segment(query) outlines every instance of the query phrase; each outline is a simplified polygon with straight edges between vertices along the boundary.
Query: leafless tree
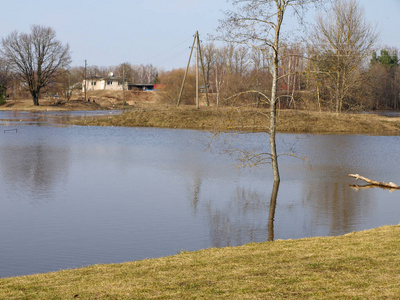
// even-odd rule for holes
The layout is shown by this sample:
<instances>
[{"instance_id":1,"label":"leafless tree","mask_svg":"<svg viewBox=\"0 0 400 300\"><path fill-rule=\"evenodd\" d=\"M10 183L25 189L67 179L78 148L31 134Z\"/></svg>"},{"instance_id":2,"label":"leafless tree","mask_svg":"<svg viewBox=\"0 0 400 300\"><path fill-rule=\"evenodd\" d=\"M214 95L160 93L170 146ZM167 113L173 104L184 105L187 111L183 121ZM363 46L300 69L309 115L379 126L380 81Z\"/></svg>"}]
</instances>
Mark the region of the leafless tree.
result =
<instances>
[{"instance_id":1,"label":"leafless tree","mask_svg":"<svg viewBox=\"0 0 400 300\"><path fill-rule=\"evenodd\" d=\"M141 84L150 84L154 83L154 81L158 73L158 69L151 64L146 65L134 66L133 65L134 80L132 80L136 83Z\"/></svg>"},{"instance_id":2,"label":"leafless tree","mask_svg":"<svg viewBox=\"0 0 400 300\"><path fill-rule=\"evenodd\" d=\"M282 85L284 89L286 101L286 105L288 108L295 107L295 91L300 89L301 79L301 74L304 69L303 59L304 55L303 50L301 46L297 44L293 45L282 45L281 50L281 62L280 66L279 73L282 79L283 83Z\"/></svg>"},{"instance_id":3,"label":"leafless tree","mask_svg":"<svg viewBox=\"0 0 400 300\"><path fill-rule=\"evenodd\" d=\"M386 49L382 49L379 54L374 51L371 61L371 66L367 73L367 83L363 86L368 85L366 90L370 89L369 94L366 98L373 97L370 102L374 102L372 108L395 109L399 109L400 81L400 66L398 56L399 58L399 50L395 48L386 47Z\"/></svg>"},{"instance_id":4,"label":"leafless tree","mask_svg":"<svg viewBox=\"0 0 400 300\"><path fill-rule=\"evenodd\" d=\"M15 31L5 38L2 39L2 46L1 53L4 59L11 69L14 74L18 77L26 84L33 99L34 105L39 105L40 90L49 84L57 74L60 69L65 69L69 64L71 60L70 56L69 45L63 45L60 41L56 40L56 34L54 28L36 25L31 26L31 33L19 33Z\"/></svg>"},{"instance_id":5,"label":"leafless tree","mask_svg":"<svg viewBox=\"0 0 400 300\"><path fill-rule=\"evenodd\" d=\"M212 43L211 43L204 45L202 50L204 59L204 63L206 76L206 81L209 86L210 84L210 75L213 71L215 72L216 63L217 55L217 50L216 46ZM213 69L214 66L214 71Z\"/></svg>"},{"instance_id":6,"label":"leafless tree","mask_svg":"<svg viewBox=\"0 0 400 300\"><path fill-rule=\"evenodd\" d=\"M166 72L161 73L159 77L160 83L165 86L164 90L159 94L160 100L164 103L172 104L176 104L179 97L180 92L182 83L182 78L184 77L185 71L184 69L173 69L173 70ZM195 73L193 69L188 72L185 85L188 87L184 89L181 96L181 100L183 104L188 104L192 103L195 98L195 88L196 84Z\"/></svg>"},{"instance_id":7,"label":"leafless tree","mask_svg":"<svg viewBox=\"0 0 400 300\"><path fill-rule=\"evenodd\" d=\"M303 10L309 4L313 2L322 2L322 0L231 0L232 4L238 9L226 12L225 19L221 20L218 30L221 33L216 38L231 43L241 44L264 51L268 47L272 52L272 65L271 63L272 83L271 92L269 96L263 94L265 101L269 103L270 107L269 122L270 146L271 152L269 154L274 176L274 180L279 182L280 178L278 166L278 157L276 149L276 113L278 97L277 93L278 79L278 71L280 59L281 32L284 16L291 7L292 12L300 16Z\"/></svg>"},{"instance_id":8,"label":"leafless tree","mask_svg":"<svg viewBox=\"0 0 400 300\"><path fill-rule=\"evenodd\" d=\"M9 67L4 60L0 58L0 103L4 103L5 99L6 101L6 96L8 85L12 78L12 74L10 73L10 69Z\"/></svg>"},{"instance_id":9,"label":"leafless tree","mask_svg":"<svg viewBox=\"0 0 400 300\"><path fill-rule=\"evenodd\" d=\"M356 0L336 0L333 5L328 15L319 15L317 19L317 24L313 35L311 39L313 42L313 49L317 51L315 57L319 59L318 68L328 77L329 81L325 82L330 92L337 113L342 112L344 101L349 98L351 92L360 82L360 67L365 59L371 55L373 45L377 38L374 27L365 21L364 12Z\"/></svg>"}]
</instances>

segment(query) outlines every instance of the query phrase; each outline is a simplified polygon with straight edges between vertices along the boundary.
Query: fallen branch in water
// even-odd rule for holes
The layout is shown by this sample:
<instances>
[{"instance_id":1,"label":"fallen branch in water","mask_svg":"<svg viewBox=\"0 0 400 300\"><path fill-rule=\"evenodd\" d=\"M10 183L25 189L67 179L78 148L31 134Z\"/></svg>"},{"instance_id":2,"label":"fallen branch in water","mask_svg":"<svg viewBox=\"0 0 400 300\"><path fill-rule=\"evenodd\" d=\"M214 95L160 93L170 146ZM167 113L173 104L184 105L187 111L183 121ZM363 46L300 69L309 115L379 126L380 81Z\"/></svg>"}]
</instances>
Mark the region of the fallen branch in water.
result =
<instances>
[{"instance_id":1,"label":"fallen branch in water","mask_svg":"<svg viewBox=\"0 0 400 300\"><path fill-rule=\"evenodd\" d=\"M348 176L356 179L357 180L362 180L368 183L373 186L376 186L384 188L396 189L400 189L400 186L399 186L392 182L387 183L385 182L379 182L365 177L358 174L349 174Z\"/></svg>"}]
</instances>

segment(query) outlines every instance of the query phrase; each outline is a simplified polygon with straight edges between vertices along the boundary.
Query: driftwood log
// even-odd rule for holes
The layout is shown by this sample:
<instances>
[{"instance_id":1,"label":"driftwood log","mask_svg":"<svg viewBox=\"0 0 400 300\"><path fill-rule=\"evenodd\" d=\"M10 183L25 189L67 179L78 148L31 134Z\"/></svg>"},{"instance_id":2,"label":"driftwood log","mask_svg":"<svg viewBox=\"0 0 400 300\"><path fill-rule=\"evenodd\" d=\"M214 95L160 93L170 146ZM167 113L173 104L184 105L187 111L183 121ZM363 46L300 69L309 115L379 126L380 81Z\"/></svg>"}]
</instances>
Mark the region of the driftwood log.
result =
<instances>
[{"instance_id":1,"label":"driftwood log","mask_svg":"<svg viewBox=\"0 0 400 300\"><path fill-rule=\"evenodd\" d=\"M368 183L369 185L363 187L379 187L393 189L400 189L400 186L399 186L392 182L387 183L385 182L379 182L365 177L358 174L349 174L348 176L356 179L357 180L362 180Z\"/></svg>"}]
</instances>

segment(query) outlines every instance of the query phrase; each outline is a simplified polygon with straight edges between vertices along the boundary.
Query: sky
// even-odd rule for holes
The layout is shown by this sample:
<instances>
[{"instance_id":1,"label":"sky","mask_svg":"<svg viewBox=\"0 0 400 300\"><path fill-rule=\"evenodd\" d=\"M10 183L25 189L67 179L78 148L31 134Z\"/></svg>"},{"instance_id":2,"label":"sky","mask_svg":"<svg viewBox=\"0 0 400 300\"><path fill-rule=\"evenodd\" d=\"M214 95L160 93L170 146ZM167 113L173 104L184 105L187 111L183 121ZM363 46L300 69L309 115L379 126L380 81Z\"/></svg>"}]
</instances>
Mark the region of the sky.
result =
<instances>
[{"instance_id":1,"label":"sky","mask_svg":"<svg viewBox=\"0 0 400 300\"><path fill-rule=\"evenodd\" d=\"M215 34L220 21L224 16L223 11L230 10L231 4L225 0L70 0L66 1L46 0L0 0L2 12L0 19L0 37L4 38L13 31L29 33L31 25L40 25L49 26L55 29L57 38L64 44L68 43L70 47L72 60L71 66L84 66L86 59L88 65L107 66L115 66L125 62L133 65L148 64L167 70L175 68L186 68L194 35L198 29L202 43L208 43L210 34ZM360 5L365 9L366 20L377 26L380 39L378 48L385 46L396 47L400 50L400 0L359 0ZM286 27L297 27L290 15L286 15ZM309 21L313 22L316 14L310 13Z\"/></svg>"}]
</instances>

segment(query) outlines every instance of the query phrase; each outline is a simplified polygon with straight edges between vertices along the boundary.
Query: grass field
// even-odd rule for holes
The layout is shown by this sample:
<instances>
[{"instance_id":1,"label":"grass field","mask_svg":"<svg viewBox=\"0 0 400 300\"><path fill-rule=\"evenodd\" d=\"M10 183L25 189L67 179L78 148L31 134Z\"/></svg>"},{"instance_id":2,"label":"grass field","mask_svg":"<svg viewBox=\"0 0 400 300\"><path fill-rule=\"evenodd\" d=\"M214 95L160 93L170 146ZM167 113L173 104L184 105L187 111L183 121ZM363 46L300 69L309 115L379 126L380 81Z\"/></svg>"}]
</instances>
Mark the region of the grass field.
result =
<instances>
[{"instance_id":1,"label":"grass field","mask_svg":"<svg viewBox=\"0 0 400 300\"><path fill-rule=\"evenodd\" d=\"M90 266L86 268L37 275L0 279L0 299L399 299L400 291L400 226L386 226L377 229L353 233L337 237L321 237L250 244L239 247L215 248L192 252L185 252L170 257L119 264Z\"/></svg>"},{"instance_id":2,"label":"grass field","mask_svg":"<svg viewBox=\"0 0 400 300\"><path fill-rule=\"evenodd\" d=\"M76 122L75 124L84 125L107 126L135 126L214 130L237 130L255 132L268 130L268 109L204 107L198 110L192 106L171 107L163 106L152 106L128 111L119 116L87 118ZM370 114L354 114L349 113L337 114L325 112L317 112L293 110L282 110L277 113L277 132L298 133L341 134L362 134L395 135L400 134L400 118L391 118Z\"/></svg>"}]
</instances>

